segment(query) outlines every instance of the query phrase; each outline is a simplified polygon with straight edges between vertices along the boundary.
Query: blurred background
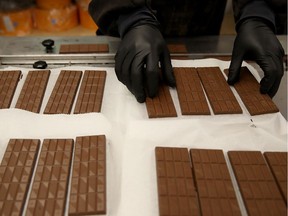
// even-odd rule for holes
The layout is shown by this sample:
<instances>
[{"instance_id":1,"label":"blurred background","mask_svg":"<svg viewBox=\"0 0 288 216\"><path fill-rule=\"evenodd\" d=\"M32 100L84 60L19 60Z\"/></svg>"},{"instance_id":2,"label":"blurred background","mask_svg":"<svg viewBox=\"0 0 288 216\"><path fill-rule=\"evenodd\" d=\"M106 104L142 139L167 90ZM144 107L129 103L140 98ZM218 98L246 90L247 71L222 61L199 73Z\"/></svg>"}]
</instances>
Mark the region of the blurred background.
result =
<instances>
[{"instance_id":1,"label":"blurred background","mask_svg":"<svg viewBox=\"0 0 288 216\"><path fill-rule=\"evenodd\" d=\"M88 7L90 0L0 0L0 36L33 36L50 35L54 36L61 35L95 35L97 27L91 18L88 13Z\"/></svg>"},{"instance_id":2,"label":"blurred background","mask_svg":"<svg viewBox=\"0 0 288 216\"><path fill-rule=\"evenodd\" d=\"M93 21L89 15L88 11L88 7L90 0L0 0L0 36L90 36L94 36L97 29L97 25ZM224 35L235 34L233 13L231 0L227 1L225 14L220 33Z\"/></svg>"}]
</instances>

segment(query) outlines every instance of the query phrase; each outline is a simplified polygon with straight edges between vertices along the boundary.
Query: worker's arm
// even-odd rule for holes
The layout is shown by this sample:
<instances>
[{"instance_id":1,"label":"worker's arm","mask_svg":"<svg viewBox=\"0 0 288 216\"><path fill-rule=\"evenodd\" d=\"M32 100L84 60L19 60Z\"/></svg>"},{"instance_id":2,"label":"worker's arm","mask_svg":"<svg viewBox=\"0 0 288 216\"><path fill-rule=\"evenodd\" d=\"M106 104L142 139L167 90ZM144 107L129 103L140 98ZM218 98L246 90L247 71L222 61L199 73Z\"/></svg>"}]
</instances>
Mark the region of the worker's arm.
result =
<instances>
[{"instance_id":1,"label":"worker's arm","mask_svg":"<svg viewBox=\"0 0 288 216\"><path fill-rule=\"evenodd\" d=\"M106 35L119 36L118 27L118 22L119 16L124 14L129 13L145 6L147 6L146 4L146 0L92 0L89 5L89 13L90 15L98 26L102 33Z\"/></svg>"},{"instance_id":2,"label":"worker's arm","mask_svg":"<svg viewBox=\"0 0 288 216\"><path fill-rule=\"evenodd\" d=\"M123 4L120 11L121 5L120 3L118 7L108 6L115 8L107 13L107 7L105 10L106 15L101 16L99 17L95 15L94 20L98 20L97 24L100 24L105 34L111 34L111 30L116 27L115 32L122 38L115 57L115 70L118 80L124 84L140 103L145 102L146 96L153 97L157 95L161 80L169 86L175 86L175 79L173 73L169 52L165 41L159 29L159 23L151 10L145 5L141 7L135 7L132 3L126 5L126 10L123 9ZM99 9L95 9L97 3L103 2L98 0L93 0L89 6L90 12L93 18L93 10L100 12ZM104 21L104 17L111 19ZM110 3L114 1L106 1ZM107 3L104 4L108 7Z\"/></svg>"},{"instance_id":3,"label":"worker's arm","mask_svg":"<svg viewBox=\"0 0 288 216\"><path fill-rule=\"evenodd\" d=\"M257 0L253 1L250 1L245 5L238 3L242 1L234 1L243 7L240 9L234 8L236 23L236 27L237 35L234 44L231 63L229 68L228 83L232 85L239 80L240 68L243 60L253 60L262 68L264 75L260 83L260 89L261 93L268 93L272 98L277 92L284 72L283 61L284 51L276 36L275 19L275 12L270 4L263 0Z\"/></svg>"}]
</instances>

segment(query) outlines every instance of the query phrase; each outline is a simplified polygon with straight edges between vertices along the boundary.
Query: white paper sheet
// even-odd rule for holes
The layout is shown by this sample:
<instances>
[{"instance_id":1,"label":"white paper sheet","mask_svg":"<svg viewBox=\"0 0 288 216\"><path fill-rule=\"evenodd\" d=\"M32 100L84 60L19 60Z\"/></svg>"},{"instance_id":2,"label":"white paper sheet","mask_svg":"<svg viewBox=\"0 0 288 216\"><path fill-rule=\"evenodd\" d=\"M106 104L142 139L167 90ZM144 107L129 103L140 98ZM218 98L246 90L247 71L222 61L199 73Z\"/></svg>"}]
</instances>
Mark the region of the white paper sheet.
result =
<instances>
[{"instance_id":1,"label":"white paper sheet","mask_svg":"<svg viewBox=\"0 0 288 216\"><path fill-rule=\"evenodd\" d=\"M15 104L26 77L29 69L20 68L23 74L18 86L10 109L0 110L0 157L1 159L10 138L37 138L42 140L46 138L75 138L76 136L106 134L107 141L107 215L116 216L158 216L158 207L155 160L154 150L156 146L216 149L222 149L226 155L227 151L232 150L286 151L287 151L287 122L280 113L268 114L251 117L233 87L232 89L243 110L243 114L227 115L193 116L182 116L181 113L176 90L171 88L170 91L179 117L171 118L149 119L147 113L145 104L139 104L131 93L117 80L113 68L73 66L63 68L51 69L51 74L40 114L33 113L13 108ZM73 70L107 70L107 76L101 113L80 114L76 115L44 115L43 112L57 78L62 69ZM207 67L218 66L222 71L229 67L229 62L211 59L203 60L175 60L171 63L176 67ZM244 63L252 72L259 81L259 74L251 65ZM20 69L10 67L6 70Z\"/></svg>"}]
</instances>

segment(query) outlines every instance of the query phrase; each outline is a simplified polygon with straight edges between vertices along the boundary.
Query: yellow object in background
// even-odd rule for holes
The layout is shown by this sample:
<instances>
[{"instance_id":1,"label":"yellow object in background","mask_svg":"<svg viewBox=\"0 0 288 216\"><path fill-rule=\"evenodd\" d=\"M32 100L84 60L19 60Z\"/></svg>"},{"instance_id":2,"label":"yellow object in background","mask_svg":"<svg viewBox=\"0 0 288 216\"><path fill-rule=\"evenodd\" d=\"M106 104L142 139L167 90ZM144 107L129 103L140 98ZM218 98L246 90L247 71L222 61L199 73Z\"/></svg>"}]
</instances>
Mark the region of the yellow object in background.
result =
<instances>
[{"instance_id":1,"label":"yellow object in background","mask_svg":"<svg viewBox=\"0 0 288 216\"><path fill-rule=\"evenodd\" d=\"M78 25L79 24L78 19L78 11L76 6L74 5L70 5L66 7L61 9L56 9L56 8L48 10L49 9L45 9L35 8L33 11L33 15L35 28L39 30L51 32L56 31L62 31L70 29Z\"/></svg>"},{"instance_id":2,"label":"yellow object in background","mask_svg":"<svg viewBox=\"0 0 288 216\"><path fill-rule=\"evenodd\" d=\"M90 0L86 0L82 1L78 1L77 4L79 11L79 15L81 27L82 26L86 28L91 29L96 31L98 28L98 27L93 20L88 11L88 7Z\"/></svg>"},{"instance_id":3,"label":"yellow object in background","mask_svg":"<svg viewBox=\"0 0 288 216\"><path fill-rule=\"evenodd\" d=\"M88 6L91 1L92 0L76 0L76 2L77 4L82 6L83 7L87 8L88 10Z\"/></svg>"},{"instance_id":4,"label":"yellow object in background","mask_svg":"<svg viewBox=\"0 0 288 216\"><path fill-rule=\"evenodd\" d=\"M60 9L64 8L68 6L72 3L72 0L36 0L36 4L38 8L45 9Z\"/></svg>"},{"instance_id":5,"label":"yellow object in background","mask_svg":"<svg viewBox=\"0 0 288 216\"><path fill-rule=\"evenodd\" d=\"M33 27L32 14L31 9L27 9L23 10L10 12L0 12L0 35L9 36L23 36L27 35L31 33Z\"/></svg>"}]
</instances>

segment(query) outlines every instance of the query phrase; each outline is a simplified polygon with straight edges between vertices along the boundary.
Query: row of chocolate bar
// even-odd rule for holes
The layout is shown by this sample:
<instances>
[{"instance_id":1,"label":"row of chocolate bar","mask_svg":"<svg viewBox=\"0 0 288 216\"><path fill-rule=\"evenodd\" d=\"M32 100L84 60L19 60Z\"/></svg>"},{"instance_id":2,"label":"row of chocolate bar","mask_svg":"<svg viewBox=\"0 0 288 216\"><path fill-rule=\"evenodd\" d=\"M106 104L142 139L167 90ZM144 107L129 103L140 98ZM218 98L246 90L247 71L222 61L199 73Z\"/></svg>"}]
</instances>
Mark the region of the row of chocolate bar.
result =
<instances>
[{"instance_id":1,"label":"row of chocolate bar","mask_svg":"<svg viewBox=\"0 0 288 216\"><path fill-rule=\"evenodd\" d=\"M210 115L209 103L214 114L238 114L243 113L243 111L230 87L227 83L224 76L219 67L199 67L195 68L187 67L174 68L174 72L176 80L176 87L182 115ZM250 72L246 66L241 69L241 74L240 81L234 84L236 90L251 116L255 115L278 112L279 110L270 97L266 94L261 94L259 90L260 85ZM147 98L146 102L148 114L150 118L165 117L176 117L177 113L172 99L168 87L163 85L159 90L159 95L152 99L151 98ZM227 70L224 71L227 75Z\"/></svg>"},{"instance_id":2,"label":"row of chocolate bar","mask_svg":"<svg viewBox=\"0 0 288 216\"><path fill-rule=\"evenodd\" d=\"M211 115L209 103L214 114L241 114L243 111L230 87L227 83L219 67L183 68L174 68L178 97L182 115ZM62 70L57 80L44 111L45 114L67 114L71 113L72 108L82 76L82 71L74 71ZM259 84L246 67L242 68L240 81L234 85L236 90L250 114L255 115L278 112L279 110L270 97L266 94L261 94L259 90ZM106 71L85 71L75 108L74 113L100 112L103 98L106 76ZM15 107L26 110L39 113L50 74L48 69L43 71L30 71L28 74ZM172 99L168 87L164 85L160 87L158 96L146 99L146 106L149 118L168 117L176 117L177 113ZM9 108L22 71L0 71L0 108Z\"/></svg>"},{"instance_id":3,"label":"row of chocolate bar","mask_svg":"<svg viewBox=\"0 0 288 216\"><path fill-rule=\"evenodd\" d=\"M106 214L106 139L103 134L98 136L91 136L77 137L75 144L73 139L44 139L42 145L39 139L11 139L8 144L0 166L0 215L32 215L63 215L67 212L71 215ZM69 197L69 201L68 210L64 210Z\"/></svg>"},{"instance_id":4,"label":"row of chocolate bar","mask_svg":"<svg viewBox=\"0 0 288 216\"><path fill-rule=\"evenodd\" d=\"M56 82L44 111L45 114L70 114L78 89L82 75L82 71L76 71L62 70ZM81 85L75 108L74 113L100 112L104 90L104 88L106 77L106 71L98 71L90 70L84 72L84 76ZM15 107L21 109L37 113L41 112L40 111L50 74L50 70L40 70L36 71L29 71L21 91ZM11 104L18 82L21 76L21 71L0 71L0 108L9 108Z\"/></svg>"},{"instance_id":5,"label":"row of chocolate bar","mask_svg":"<svg viewBox=\"0 0 288 216\"><path fill-rule=\"evenodd\" d=\"M181 215L212 215L216 216L231 215L241 215L245 212L241 211L239 198L244 201L245 210L247 215L265 215L269 216L280 215L287 216L287 152L266 152L263 154L259 151L228 151L229 163L225 158L223 151L215 149L192 149L188 152L188 148L166 147L156 147L155 151L158 189L159 211L160 216ZM241 198L237 197L236 193L240 188ZM236 187L232 182L232 175L236 182ZM231 166L233 171L229 172L228 166Z\"/></svg>"}]
</instances>

